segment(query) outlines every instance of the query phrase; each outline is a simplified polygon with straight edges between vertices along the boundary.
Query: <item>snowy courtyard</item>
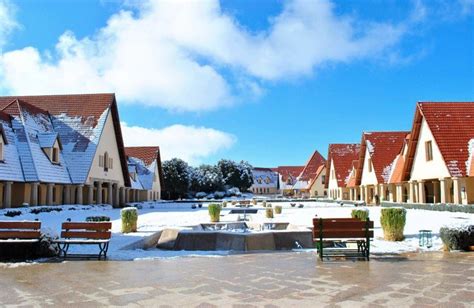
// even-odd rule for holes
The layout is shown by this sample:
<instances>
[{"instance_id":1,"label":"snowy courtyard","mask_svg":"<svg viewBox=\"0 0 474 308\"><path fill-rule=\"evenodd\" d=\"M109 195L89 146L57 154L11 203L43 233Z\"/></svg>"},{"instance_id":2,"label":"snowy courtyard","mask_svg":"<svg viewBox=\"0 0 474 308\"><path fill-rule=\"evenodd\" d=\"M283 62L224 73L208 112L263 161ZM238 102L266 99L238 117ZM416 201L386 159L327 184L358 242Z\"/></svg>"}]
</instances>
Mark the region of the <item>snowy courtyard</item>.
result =
<instances>
[{"instance_id":1,"label":"snowy courtyard","mask_svg":"<svg viewBox=\"0 0 474 308\"><path fill-rule=\"evenodd\" d=\"M110 260L129 260L203 255L208 256L220 256L229 254L229 251L171 251L155 249L144 250L140 249L129 249L132 244L165 228L192 226L210 221L207 207L208 203L203 203L202 208L192 209L193 203L179 203L151 202L139 204L138 233L121 234L120 209L114 209L109 206L85 206L65 205L60 207L62 211L34 214L30 213L31 208L12 209L23 213L19 216L11 217L4 216L7 210L0 211L0 220L33 220L37 219L42 222L42 232L54 236L59 236L61 223L69 219L73 221L85 221L86 217L93 216L109 216L112 222L112 237L108 255ZM369 218L375 222L375 237L371 244L371 252L375 254L389 254L420 251L442 251L442 243L438 233L440 228L445 225L459 225L474 224L474 214L429 211L423 210L407 210L407 217L405 229L405 240L401 242L391 242L383 240L383 231L380 225L380 207L368 207L370 214ZM351 205L342 205L327 203L304 202L292 207L290 202L273 203L273 207L280 204L283 208L282 214L278 214L272 219L265 218L265 209L259 205L253 208L259 210L257 214L250 214L249 218L251 222L285 222L305 228L311 228L313 217L328 218L348 218L355 207ZM418 234L420 229L432 230L433 236L433 246L429 248L420 248L418 244ZM228 215L233 206L229 205L221 211L221 222L235 221L238 215ZM94 252L97 247L78 246L72 251L79 252ZM311 253L315 250L304 250ZM305 207L299 209L300 204Z\"/></svg>"}]
</instances>

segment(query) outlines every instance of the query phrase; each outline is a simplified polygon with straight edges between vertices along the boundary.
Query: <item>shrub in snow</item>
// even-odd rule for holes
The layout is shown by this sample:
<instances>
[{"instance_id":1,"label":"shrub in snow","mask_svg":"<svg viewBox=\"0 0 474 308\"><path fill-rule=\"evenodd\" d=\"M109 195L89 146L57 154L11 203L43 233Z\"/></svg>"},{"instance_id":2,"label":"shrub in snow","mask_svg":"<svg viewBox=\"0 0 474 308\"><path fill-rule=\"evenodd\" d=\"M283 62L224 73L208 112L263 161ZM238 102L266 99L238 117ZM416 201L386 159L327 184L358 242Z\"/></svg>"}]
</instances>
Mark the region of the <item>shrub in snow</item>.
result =
<instances>
[{"instance_id":1,"label":"shrub in snow","mask_svg":"<svg viewBox=\"0 0 474 308\"><path fill-rule=\"evenodd\" d=\"M383 229L384 235L384 239L390 241L402 241L404 238L404 229L406 221L406 210L403 208L383 208L381 211L381 216L380 221Z\"/></svg>"},{"instance_id":2,"label":"shrub in snow","mask_svg":"<svg viewBox=\"0 0 474 308\"><path fill-rule=\"evenodd\" d=\"M304 204L299 204L298 208L304 208Z\"/></svg>"},{"instance_id":3,"label":"shrub in snow","mask_svg":"<svg viewBox=\"0 0 474 308\"><path fill-rule=\"evenodd\" d=\"M191 207L192 209L196 209L197 207L194 203Z\"/></svg>"},{"instance_id":4,"label":"shrub in snow","mask_svg":"<svg viewBox=\"0 0 474 308\"><path fill-rule=\"evenodd\" d=\"M440 230L440 236L442 241L444 245L444 249L447 251L454 250L466 250L464 251L470 250L470 247L474 246L474 225L472 226L448 227L442 227Z\"/></svg>"},{"instance_id":5,"label":"shrub in snow","mask_svg":"<svg viewBox=\"0 0 474 308\"><path fill-rule=\"evenodd\" d=\"M291 207L296 207L296 203L291 203L291 205L290 203Z\"/></svg>"},{"instance_id":6,"label":"shrub in snow","mask_svg":"<svg viewBox=\"0 0 474 308\"><path fill-rule=\"evenodd\" d=\"M282 206L275 206L275 213L277 214L281 214L282 212Z\"/></svg>"},{"instance_id":7,"label":"shrub in snow","mask_svg":"<svg viewBox=\"0 0 474 308\"><path fill-rule=\"evenodd\" d=\"M8 212L4 213L4 216L10 217L14 217L19 216L23 213L20 211L15 211L9 210L11 211L6 211Z\"/></svg>"},{"instance_id":8,"label":"shrub in snow","mask_svg":"<svg viewBox=\"0 0 474 308\"><path fill-rule=\"evenodd\" d=\"M215 198L220 199L224 198L225 196L225 192L219 191L218 191L214 193Z\"/></svg>"},{"instance_id":9,"label":"shrub in snow","mask_svg":"<svg viewBox=\"0 0 474 308\"><path fill-rule=\"evenodd\" d=\"M30 210L30 213L33 214L37 215L41 213L49 213L54 211L61 212L62 210L62 208L60 207L41 207L39 208L35 208Z\"/></svg>"},{"instance_id":10,"label":"shrub in snow","mask_svg":"<svg viewBox=\"0 0 474 308\"><path fill-rule=\"evenodd\" d=\"M274 215L273 208L266 208L265 214L266 212L266 218L274 218Z\"/></svg>"},{"instance_id":11,"label":"shrub in snow","mask_svg":"<svg viewBox=\"0 0 474 308\"><path fill-rule=\"evenodd\" d=\"M221 206L220 204L209 204L208 209L209 214L211 222L219 222L220 218Z\"/></svg>"},{"instance_id":12,"label":"shrub in snow","mask_svg":"<svg viewBox=\"0 0 474 308\"><path fill-rule=\"evenodd\" d=\"M202 203L199 203L198 206L200 208L202 208L203 204L202 206Z\"/></svg>"},{"instance_id":13,"label":"shrub in snow","mask_svg":"<svg viewBox=\"0 0 474 308\"><path fill-rule=\"evenodd\" d=\"M199 199L202 199L206 197L207 195L207 193L203 192L199 192L197 193L196 193L195 197Z\"/></svg>"},{"instance_id":14,"label":"shrub in snow","mask_svg":"<svg viewBox=\"0 0 474 308\"><path fill-rule=\"evenodd\" d=\"M233 187L227 190L227 194L230 196L236 196L241 195L239 188L235 187Z\"/></svg>"},{"instance_id":15,"label":"shrub in snow","mask_svg":"<svg viewBox=\"0 0 474 308\"><path fill-rule=\"evenodd\" d=\"M272 204L271 203L267 203L267 207L272 208Z\"/></svg>"},{"instance_id":16,"label":"shrub in snow","mask_svg":"<svg viewBox=\"0 0 474 308\"><path fill-rule=\"evenodd\" d=\"M122 233L126 233L135 232L137 231L137 227L138 213L137 209L133 207L126 207L128 208L123 208L121 211Z\"/></svg>"},{"instance_id":17,"label":"shrub in snow","mask_svg":"<svg viewBox=\"0 0 474 308\"><path fill-rule=\"evenodd\" d=\"M234 206L237 205L237 201L235 200L234 200L230 203Z\"/></svg>"},{"instance_id":18,"label":"shrub in snow","mask_svg":"<svg viewBox=\"0 0 474 308\"><path fill-rule=\"evenodd\" d=\"M354 209L353 211L352 209L351 216L352 218L356 218L362 221L366 221L369 217L369 210L367 209Z\"/></svg>"},{"instance_id":19,"label":"shrub in snow","mask_svg":"<svg viewBox=\"0 0 474 308\"><path fill-rule=\"evenodd\" d=\"M266 200L263 200L262 203L263 207L266 207L267 203Z\"/></svg>"},{"instance_id":20,"label":"shrub in snow","mask_svg":"<svg viewBox=\"0 0 474 308\"><path fill-rule=\"evenodd\" d=\"M252 199L252 204L256 206L258 201L256 200L258 199Z\"/></svg>"},{"instance_id":21,"label":"shrub in snow","mask_svg":"<svg viewBox=\"0 0 474 308\"><path fill-rule=\"evenodd\" d=\"M91 216L86 218L86 222L108 222L110 221L110 217L106 216Z\"/></svg>"},{"instance_id":22,"label":"shrub in snow","mask_svg":"<svg viewBox=\"0 0 474 308\"><path fill-rule=\"evenodd\" d=\"M222 205L225 209L227 206L227 201L223 201L222 204Z\"/></svg>"}]
</instances>

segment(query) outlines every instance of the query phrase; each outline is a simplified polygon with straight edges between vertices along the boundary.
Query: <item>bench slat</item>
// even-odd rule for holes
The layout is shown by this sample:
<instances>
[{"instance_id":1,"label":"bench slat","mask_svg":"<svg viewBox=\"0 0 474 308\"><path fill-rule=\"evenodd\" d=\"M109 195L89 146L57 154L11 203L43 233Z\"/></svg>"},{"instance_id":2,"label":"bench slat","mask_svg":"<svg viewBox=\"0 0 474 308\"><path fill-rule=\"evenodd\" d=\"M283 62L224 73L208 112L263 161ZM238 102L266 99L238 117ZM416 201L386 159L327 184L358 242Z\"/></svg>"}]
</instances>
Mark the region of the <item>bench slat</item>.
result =
<instances>
[{"instance_id":1,"label":"bench slat","mask_svg":"<svg viewBox=\"0 0 474 308\"><path fill-rule=\"evenodd\" d=\"M99 231L95 232L79 231L64 231L62 232L61 233L61 237L64 238L76 238L97 239L110 239L111 237L111 232L103 232Z\"/></svg>"},{"instance_id":2,"label":"bench slat","mask_svg":"<svg viewBox=\"0 0 474 308\"><path fill-rule=\"evenodd\" d=\"M322 224L323 229L327 230L336 229L354 229L352 230L361 229L366 229L367 224L368 224L368 228L374 228L374 222L372 221L367 222L369 223L362 221L335 221L333 222L323 221ZM315 228L319 228L319 221L315 226Z\"/></svg>"},{"instance_id":3,"label":"bench slat","mask_svg":"<svg viewBox=\"0 0 474 308\"><path fill-rule=\"evenodd\" d=\"M86 230L105 231L110 230L112 227L112 223L110 222L66 222L62 224L62 229L65 230Z\"/></svg>"},{"instance_id":4,"label":"bench slat","mask_svg":"<svg viewBox=\"0 0 474 308\"><path fill-rule=\"evenodd\" d=\"M1 231L0 229L0 239L17 239L15 238L22 239L39 239L41 235L39 231Z\"/></svg>"},{"instance_id":5,"label":"bench slat","mask_svg":"<svg viewBox=\"0 0 474 308\"><path fill-rule=\"evenodd\" d=\"M31 229L35 230L41 228L41 222L37 221L0 221L0 229Z\"/></svg>"},{"instance_id":6,"label":"bench slat","mask_svg":"<svg viewBox=\"0 0 474 308\"><path fill-rule=\"evenodd\" d=\"M322 238L324 239L347 238L365 238L366 236L366 231L364 230L324 230L323 228L322 234ZM320 235L319 231L314 233L314 238L318 240L319 240ZM374 233L371 229L368 233L369 237L372 238L374 237Z\"/></svg>"}]
</instances>

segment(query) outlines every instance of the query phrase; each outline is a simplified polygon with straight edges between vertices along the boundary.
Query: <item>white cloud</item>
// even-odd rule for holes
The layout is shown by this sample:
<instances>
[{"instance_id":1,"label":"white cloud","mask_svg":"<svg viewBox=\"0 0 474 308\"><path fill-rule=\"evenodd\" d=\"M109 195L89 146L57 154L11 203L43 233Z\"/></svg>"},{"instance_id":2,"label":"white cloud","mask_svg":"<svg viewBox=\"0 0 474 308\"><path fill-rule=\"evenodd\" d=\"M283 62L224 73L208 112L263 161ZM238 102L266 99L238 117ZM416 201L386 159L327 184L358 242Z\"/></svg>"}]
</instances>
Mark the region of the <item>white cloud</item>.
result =
<instances>
[{"instance_id":1,"label":"white cloud","mask_svg":"<svg viewBox=\"0 0 474 308\"><path fill-rule=\"evenodd\" d=\"M158 106L171 110L190 111L213 110L233 103L244 98L261 95L266 81L276 82L309 75L327 62L344 62L382 54L400 41L406 30L405 23L396 24L371 22L356 20L350 16L340 16L335 13L334 6L329 0L312 1L308 0L292 0L285 4L281 13L270 19L270 27L264 31L252 32L242 26L230 15L222 10L218 0L188 1L151 0L141 4L136 15L125 9L109 18L107 25L92 36L78 39L72 32L65 32L59 39L53 51L40 51L33 47L10 51L0 55L0 87L3 91L24 94L115 91L122 102Z\"/></svg>"},{"instance_id":2,"label":"white cloud","mask_svg":"<svg viewBox=\"0 0 474 308\"><path fill-rule=\"evenodd\" d=\"M17 24L14 17L14 7L9 1L5 0L0 0L0 53L2 48L5 44L8 36L11 32L11 31L17 27Z\"/></svg>"},{"instance_id":3,"label":"white cloud","mask_svg":"<svg viewBox=\"0 0 474 308\"><path fill-rule=\"evenodd\" d=\"M231 148L236 143L236 137L231 134L210 128L180 125L174 125L160 129L153 129L136 126L129 126L126 122L121 123L124 142L126 146L160 146L162 160L166 160L177 157L182 159L193 165L199 164L205 158L220 151Z\"/></svg>"}]
</instances>

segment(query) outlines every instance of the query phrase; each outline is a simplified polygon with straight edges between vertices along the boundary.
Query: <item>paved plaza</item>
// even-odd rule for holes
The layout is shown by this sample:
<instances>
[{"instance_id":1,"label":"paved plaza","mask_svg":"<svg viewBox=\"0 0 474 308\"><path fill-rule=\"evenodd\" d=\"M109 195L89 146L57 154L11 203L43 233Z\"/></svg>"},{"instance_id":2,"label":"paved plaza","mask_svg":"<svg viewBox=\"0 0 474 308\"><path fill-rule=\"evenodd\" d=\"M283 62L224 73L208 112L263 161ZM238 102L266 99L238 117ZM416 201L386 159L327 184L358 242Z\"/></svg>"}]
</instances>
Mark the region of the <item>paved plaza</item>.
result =
<instances>
[{"instance_id":1,"label":"paved plaza","mask_svg":"<svg viewBox=\"0 0 474 308\"><path fill-rule=\"evenodd\" d=\"M127 306L168 307L175 306L198 307L319 307L324 305L347 307L418 306L472 307L474 300L474 253L426 253L398 256L374 256L370 262L337 260L329 262L320 262L313 253L306 252L300 253L288 252L286 253L240 254L222 257L191 257L134 261L72 261L60 263L46 263L27 265L13 265L0 264L0 301L3 307L14 306L43 306L52 305L66 307Z\"/></svg>"}]
</instances>

